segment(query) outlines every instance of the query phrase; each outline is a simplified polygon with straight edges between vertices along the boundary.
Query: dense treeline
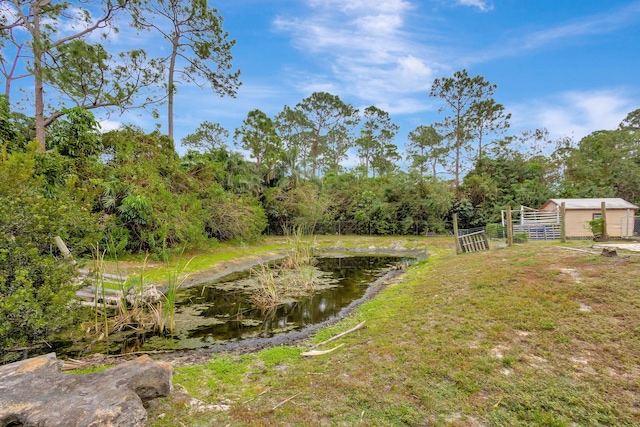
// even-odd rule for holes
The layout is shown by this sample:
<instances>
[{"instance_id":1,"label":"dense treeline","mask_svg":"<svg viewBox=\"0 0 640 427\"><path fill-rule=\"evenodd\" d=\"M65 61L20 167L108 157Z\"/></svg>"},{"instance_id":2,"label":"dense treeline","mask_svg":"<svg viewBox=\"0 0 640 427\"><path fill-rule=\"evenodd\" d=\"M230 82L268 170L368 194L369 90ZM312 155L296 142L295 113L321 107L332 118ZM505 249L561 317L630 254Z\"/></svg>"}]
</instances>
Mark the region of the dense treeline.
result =
<instances>
[{"instance_id":1,"label":"dense treeline","mask_svg":"<svg viewBox=\"0 0 640 427\"><path fill-rule=\"evenodd\" d=\"M70 241L76 254L88 253L92 244L98 244L112 254L145 251L162 254L171 249L205 245L209 240L254 239L264 232L281 233L300 227L311 233L418 234L446 232L452 213L458 213L463 227L475 227L498 221L505 205L537 207L550 197L621 197L638 203L638 111L632 112L616 130L598 131L573 144L571 140L549 141L543 131L491 141L473 162L461 162L457 167L470 166L457 187L452 173L449 179L433 176L433 168L420 167L425 152L455 150L455 142L419 152L408 150L409 171L398 168L399 151L390 136L398 131L385 112L372 107L361 114L332 95L317 92L294 108L287 107L273 120L259 110L252 111L235 135L236 146L251 150L252 161L229 148L225 138L229 133L216 124L205 123L182 142L193 149L179 157L172 140L156 131L149 134L131 126L101 134L91 112L77 107L70 109L48 129L47 152L38 152L30 142L28 119L10 112L5 102L2 107L3 171L22 157L21 164L32 164L25 172L34 181L28 186L48 201L54 200L64 207L65 215L76 215L69 230L61 224L56 233ZM358 149L359 166L345 170L336 151L337 140L344 150ZM550 156L532 148L533 142L556 145ZM2 196L7 202L18 195L10 185ZM427 128L440 143L448 139L437 135L434 125ZM372 112L384 120L373 126ZM435 171L447 166L445 155ZM79 218L74 212L78 209L87 214Z\"/></svg>"}]
</instances>

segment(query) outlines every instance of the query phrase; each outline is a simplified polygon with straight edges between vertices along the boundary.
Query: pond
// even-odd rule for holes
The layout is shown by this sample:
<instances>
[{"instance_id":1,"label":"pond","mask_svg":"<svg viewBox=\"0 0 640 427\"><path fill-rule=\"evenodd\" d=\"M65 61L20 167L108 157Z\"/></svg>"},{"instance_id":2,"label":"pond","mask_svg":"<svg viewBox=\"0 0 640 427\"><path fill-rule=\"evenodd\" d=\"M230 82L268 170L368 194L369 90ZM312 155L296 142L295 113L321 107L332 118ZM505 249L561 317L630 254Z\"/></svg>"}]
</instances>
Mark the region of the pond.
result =
<instances>
[{"instance_id":1,"label":"pond","mask_svg":"<svg viewBox=\"0 0 640 427\"><path fill-rule=\"evenodd\" d=\"M228 343L272 338L325 322L339 315L347 306L363 297L371 283L401 263L412 260L405 256L383 255L324 255L316 258L317 262L314 268L322 278L322 284L313 292L297 298L285 300L282 304L266 309L256 307L251 298L252 289L245 285L251 273L250 269L240 273L235 273L212 282L179 290L176 301L175 329L171 337L132 332L111 334L107 340L92 343L90 353L116 354L124 352L161 350L165 349L180 350L217 346ZM75 357L81 356L80 343L68 346L58 344L56 352Z\"/></svg>"}]
</instances>

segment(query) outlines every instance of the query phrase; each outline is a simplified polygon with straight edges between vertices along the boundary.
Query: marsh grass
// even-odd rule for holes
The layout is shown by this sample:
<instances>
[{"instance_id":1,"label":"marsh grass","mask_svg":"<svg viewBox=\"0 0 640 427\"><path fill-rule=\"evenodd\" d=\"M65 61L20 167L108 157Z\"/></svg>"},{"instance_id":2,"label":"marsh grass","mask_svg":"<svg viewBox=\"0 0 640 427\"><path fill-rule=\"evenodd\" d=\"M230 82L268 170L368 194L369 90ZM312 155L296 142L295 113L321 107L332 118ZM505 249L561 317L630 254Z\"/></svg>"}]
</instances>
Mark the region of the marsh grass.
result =
<instances>
[{"instance_id":1,"label":"marsh grass","mask_svg":"<svg viewBox=\"0 0 640 427\"><path fill-rule=\"evenodd\" d=\"M251 268L251 275L257 282L258 286L256 290L251 294L250 299L256 307L264 311L277 306L281 304L285 289L282 284L283 282L277 279L277 272L266 263L260 263L257 268Z\"/></svg>"},{"instance_id":2,"label":"marsh grass","mask_svg":"<svg viewBox=\"0 0 640 427\"><path fill-rule=\"evenodd\" d=\"M155 328L158 332L173 334L175 330L175 324L176 304L177 292L184 283L188 276L187 269L193 258L183 264L181 258L172 270L167 283L167 288L160 302L158 303L157 312L162 311L162 321L156 323ZM158 320L158 314L154 317Z\"/></svg>"},{"instance_id":3,"label":"marsh grass","mask_svg":"<svg viewBox=\"0 0 640 427\"><path fill-rule=\"evenodd\" d=\"M310 265L298 267L297 273L292 279L294 282L296 287L306 293L312 292L316 289L317 277L316 270Z\"/></svg>"},{"instance_id":4,"label":"marsh grass","mask_svg":"<svg viewBox=\"0 0 640 427\"><path fill-rule=\"evenodd\" d=\"M175 317L177 292L188 276L185 272L191 260L184 263L179 259L174 266L166 268L170 272L166 285L166 289L158 301L150 301L144 297L148 286L146 272L147 263L149 259L148 255L144 258L139 274L119 284L120 297L115 308L106 306L105 291L107 283L104 279L105 263L104 256L107 251L101 251L97 245L94 249L94 271L98 280L95 287L95 301L100 299L104 302L101 310L95 309L95 333L108 338L109 332L117 332L129 329L139 331L150 330L159 334L173 334L175 329ZM112 262L110 267L120 273L116 262ZM103 322L99 324L99 318Z\"/></svg>"},{"instance_id":5,"label":"marsh grass","mask_svg":"<svg viewBox=\"0 0 640 427\"><path fill-rule=\"evenodd\" d=\"M108 310L105 298L105 282L101 273L104 271L104 262L106 251L100 249L99 245L97 245L92 247L93 268L96 273L96 280L94 284L94 301L98 302L101 298L103 302L102 310L98 310L97 302L94 308L94 330L96 334L101 334L104 336L108 336L109 331L108 322Z\"/></svg>"},{"instance_id":6,"label":"marsh grass","mask_svg":"<svg viewBox=\"0 0 640 427\"><path fill-rule=\"evenodd\" d=\"M361 306L350 319L317 334L315 343L367 319L367 327L335 342L347 344L329 355L302 359L292 349L272 366L256 356L225 356L224 364L234 375L214 373L209 365L176 369L176 382L182 382L196 397L210 402L231 399L233 409L225 413L195 413L166 399L160 411L150 411L150 425L176 425L178 421L187 425L431 425L464 426L499 425L563 426L640 425L640 370L637 365L640 352L640 294L637 279L640 257L611 259L563 249L552 243L531 242L527 245L455 256L452 239L425 239L433 257L410 267L403 280L390 284L379 296ZM299 393L295 399L273 411L274 406ZM562 246L584 246L589 243L571 241ZM157 416L160 412L166 415L161 421Z\"/></svg>"},{"instance_id":7,"label":"marsh grass","mask_svg":"<svg viewBox=\"0 0 640 427\"><path fill-rule=\"evenodd\" d=\"M258 283L257 289L251 294L250 298L254 305L263 311L276 307L282 304L285 300L307 295L315 291L315 285L318 278L313 267L316 261L313 255L313 243L306 242L302 228L298 227L294 231L287 234L286 240L289 247L286 257L274 267L261 263L251 270L251 275Z\"/></svg>"},{"instance_id":8,"label":"marsh grass","mask_svg":"<svg viewBox=\"0 0 640 427\"><path fill-rule=\"evenodd\" d=\"M265 263L260 263L258 266L251 269L251 279L256 282L255 288L251 293L249 298L256 307L263 311L274 308L284 303L296 300L313 294L317 289L319 283L323 281L322 276L312 265L302 266L295 270L278 266L273 267Z\"/></svg>"},{"instance_id":9,"label":"marsh grass","mask_svg":"<svg viewBox=\"0 0 640 427\"><path fill-rule=\"evenodd\" d=\"M281 263L282 268L289 269L298 269L302 267L310 266L314 264L313 248L315 241L315 236L312 242L308 242L306 241L302 227L298 227L292 231L287 233L287 244L290 248L287 253L287 257Z\"/></svg>"},{"instance_id":10,"label":"marsh grass","mask_svg":"<svg viewBox=\"0 0 640 427\"><path fill-rule=\"evenodd\" d=\"M138 277L121 284L121 297L118 303L116 312L110 319L110 327L112 331L117 332L129 329L136 330L143 330L149 327L151 323L148 314L147 308L142 298L142 294L145 287L145 270L149 257L147 254L142 264L142 271ZM116 268L119 272L118 264L116 261ZM131 288L133 292L128 292Z\"/></svg>"}]
</instances>

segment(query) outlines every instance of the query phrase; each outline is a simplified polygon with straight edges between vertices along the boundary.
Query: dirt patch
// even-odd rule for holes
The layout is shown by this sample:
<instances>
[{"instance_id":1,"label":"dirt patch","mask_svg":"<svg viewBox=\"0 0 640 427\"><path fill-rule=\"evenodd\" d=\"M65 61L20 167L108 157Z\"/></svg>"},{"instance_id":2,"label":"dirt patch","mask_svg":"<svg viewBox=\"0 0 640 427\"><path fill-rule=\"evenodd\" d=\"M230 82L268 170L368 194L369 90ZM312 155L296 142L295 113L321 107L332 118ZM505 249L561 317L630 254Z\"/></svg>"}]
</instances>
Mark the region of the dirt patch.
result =
<instances>
[{"instance_id":1,"label":"dirt patch","mask_svg":"<svg viewBox=\"0 0 640 427\"><path fill-rule=\"evenodd\" d=\"M597 249L617 249L624 250L632 252L640 252L640 243L621 243L617 244L601 244L593 245L592 248Z\"/></svg>"}]
</instances>

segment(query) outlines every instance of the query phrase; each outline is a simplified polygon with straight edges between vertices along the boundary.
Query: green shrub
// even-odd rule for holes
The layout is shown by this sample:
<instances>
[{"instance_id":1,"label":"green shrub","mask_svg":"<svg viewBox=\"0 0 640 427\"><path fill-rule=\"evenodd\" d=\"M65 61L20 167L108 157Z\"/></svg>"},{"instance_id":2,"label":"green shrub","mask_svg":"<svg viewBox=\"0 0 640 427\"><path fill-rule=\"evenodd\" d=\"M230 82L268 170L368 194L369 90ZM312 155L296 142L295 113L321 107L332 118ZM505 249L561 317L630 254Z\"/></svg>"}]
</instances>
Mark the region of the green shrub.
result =
<instances>
[{"instance_id":1,"label":"green shrub","mask_svg":"<svg viewBox=\"0 0 640 427\"><path fill-rule=\"evenodd\" d=\"M528 234L526 233L515 233L514 236L514 243L526 243L528 240Z\"/></svg>"},{"instance_id":2,"label":"green shrub","mask_svg":"<svg viewBox=\"0 0 640 427\"><path fill-rule=\"evenodd\" d=\"M603 235L603 232L604 222L603 218L597 218L590 221L589 222L589 226L592 233L593 233L594 237L598 237Z\"/></svg>"},{"instance_id":3,"label":"green shrub","mask_svg":"<svg viewBox=\"0 0 640 427\"><path fill-rule=\"evenodd\" d=\"M44 197L44 180L35 174L35 145L31 145L26 153L16 152L9 154L0 150L0 349L0 355L17 346L30 345L44 339L49 332L57 328L71 324L75 320L69 308L73 295L71 284L74 273L74 267L53 251L52 238L57 235L61 235L74 250L83 251L81 240L73 238L74 228L90 229L91 217L83 206L63 197L56 199Z\"/></svg>"}]
</instances>

